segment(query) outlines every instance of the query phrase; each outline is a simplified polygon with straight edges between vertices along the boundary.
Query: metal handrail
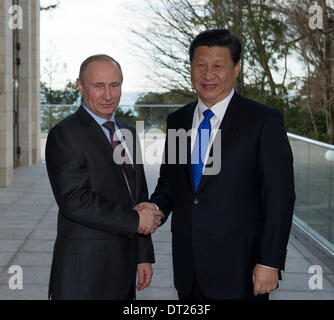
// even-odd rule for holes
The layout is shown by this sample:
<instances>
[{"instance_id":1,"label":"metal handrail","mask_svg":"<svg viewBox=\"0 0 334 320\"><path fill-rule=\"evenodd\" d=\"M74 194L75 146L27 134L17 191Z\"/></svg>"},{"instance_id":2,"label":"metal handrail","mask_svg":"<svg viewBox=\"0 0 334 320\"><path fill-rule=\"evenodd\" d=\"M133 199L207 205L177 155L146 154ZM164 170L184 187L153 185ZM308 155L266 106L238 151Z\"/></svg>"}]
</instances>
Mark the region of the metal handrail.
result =
<instances>
[{"instance_id":1,"label":"metal handrail","mask_svg":"<svg viewBox=\"0 0 334 320\"><path fill-rule=\"evenodd\" d=\"M132 106L136 107L181 107L185 105L183 104L136 104Z\"/></svg>"},{"instance_id":2,"label":"metal handrail","mask_svg":"<svg viewBox=\"0 0 334 320\"><path fill-rule=\"evenodd\" d=\"M181 107L185 105L183 104L134 104L131 106L135 107ZM60 107L58 106L71 107L78 107L81 105L79 104L52 104L42 103L41 106ZM119 105L122 106L122 104ZM128 105L130 106L132 105Z\"/></svg>"},{"instance_id":3,"label":"metal handrail","mask_svg":"<svg viewBox=\"0 0 334 320\"><path fill-rule=\"evenodd\" d=\"M299 181L302 185L298 186L304 190L303 186L305 183L307 193L306 197L300 193L298 195L298 188L296 191L297 200L302 205L306 205L311 211L312 216L316 219L316 215L317 209L312 209L312 200L309 204L309 197L312 192L318 185L311 185L312 164L311 149L312 145L322 148L326 150L325 158L328 162L328 171L329 175L328 178L324 177L323 179L328 179L328 188L324 197L324 199L321 199L321 203L325 203L328 208L323 208L322 216L317 217L324 223L326 223L325 219L331 219L333 216L333 211L331 210L332 184L332 176L331 172L332 168L331 162L331 157L327 157L327 152L332 153L334 152L334 145L318 141L290 133L288 133L288 138L292 140L303 142L303 146L297 143L291 143L292 148L294 155L298 148L306 148L307 152L306 154L301 154L297 152L296 157L304 157L307 162L303 168L306 172L301 175L301 173L298 174ZM311 220L307 224L303 219L305 218L302 212L298 214L294 213L293 221L294 225L305 234L313 241L318 244L318 247L323 249L324 252L331 257L334 257L334 244L330 235L331 224L327 224L329 230L321 232L314 229L316 227ZM318 175L318 172L313 171L313 175ZM298 169L298 161L294 164ZM327 199L325 198L327 193Z\"/></svg>"},{"instance_id":4,"label":"metal handrail","mask_svg":"<svg viewBox=\"0 0 334 320\"><path fill-rule=\"evenodd\" d=\"M81 105L79 104L55 104L41 103L41 106L56 107L78 107Z\"/></svg>"},{"instance_id":5,"label":"metal handrail","mask_svg":"<svg viewBox=\"0 0 334 320\"><path fill-rule=\"evenodd\" d=\"M306 171L306 173L295 170L298 174L299 184L306 185L306 197L302 194L298 194L298 190L296 190L297 196L297 200L299 204L309 206L312 215L316 214L312 206L312 202L310 199L310 194L316 186L310 184L312 174L317 176L318 172L313 171L312 163L313 148L310 147L313 145L324 149L320 151L320 156L323 157L322 152L323 150L325 154L324 160L332 161L328 158L333 158L334 145L318 141L291 133L287 133L294 155L295 160L294 165ZM321 248L332 257L334 257L334 242L332 242L331 232L324 230L319 231L315 226L312 221L308 220L303 221L304 216L301 211L297 211L301 214L294 215L293 221L294 225L311 239L316 242L319 246ZM325 192L329 194L326 199L320 199L322 204L324 201L324 207L321 212L323 212L319 218L331 228L331 224L326 221L332 218L334 223L333 209L331 209L332 185L334 186L334 170L333 163L321 164L328 167L329 176L328 177L328 188ZM181 107L184 105L176 104L141 104L137 105L129 104L125 104L122 106L131 107L137 107L142 108L146 107L151 108L159 107L163 108L174 107ZM78 107L80 106L77 104L65 105L47 104L42 104L42 107L50 107L50 109L61 107L69 108ZM301 157L306 157L306 166L304 162L300 164L298 159ZM141 139L143 135L147 136L148 131L139 132ZM299 148L303 148L300 150L306 150L306 153L298 152ZM314 154L319 156L319 150L315 150ZM159 121L164 121L164 119L160 119ZM154 136L157 137L156 131ZM50 113L54 113L52 109ZM164 138L163 134L160 138ZM320 179L327 179L326 177ZM327 203L329 208L327 210Z\"/></svg>"},{"instance_id":6,"label":"metal handrail","mask_svg":"<svg viewBox=\"0 0 334 320\"><path fill-rule=\"evenodd\" d=\"M288 137L301 141L315 145L334 151L334 145L322 142L301 136L291 133L287 132ZM134 104L133 107L181 107L184 105L182 104ZM81 105L71 104L48 104L44 103L40 105L42 106L57 107L61 106L64 107L78 107Z\"/></svg>"},{"instance_id":7,"label":"metal handrail","mask_svg":"<svg viewBox=\"0 0 334 320\"><path fill-rule=\"evenodd\" d=\"M329 144L325 143L315 140L301 136L295 134L289 133L287 133L288 137L301 141L315 145L334 151L334 145Z\"/></svg>"}]
</instances>

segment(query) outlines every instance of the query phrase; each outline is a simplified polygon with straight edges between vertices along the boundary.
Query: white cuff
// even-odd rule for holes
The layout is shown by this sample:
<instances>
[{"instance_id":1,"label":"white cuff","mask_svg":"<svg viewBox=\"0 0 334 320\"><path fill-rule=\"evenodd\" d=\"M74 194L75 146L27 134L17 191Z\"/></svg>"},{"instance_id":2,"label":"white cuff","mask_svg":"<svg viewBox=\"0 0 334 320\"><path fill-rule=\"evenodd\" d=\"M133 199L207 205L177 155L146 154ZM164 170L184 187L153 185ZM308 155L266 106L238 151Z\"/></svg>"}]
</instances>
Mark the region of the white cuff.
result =
<instances>
[{"instance_id":1,"label":"white cuff","mask_svg":"<svg viewBox=\"0 0 334 320\"><path fill-rule=\"evenodd\" d=\"M261 264L257 264L259 265L273 270L277 270L278 272L279 269L267 266Z\"/></svg>"}]
</instances>

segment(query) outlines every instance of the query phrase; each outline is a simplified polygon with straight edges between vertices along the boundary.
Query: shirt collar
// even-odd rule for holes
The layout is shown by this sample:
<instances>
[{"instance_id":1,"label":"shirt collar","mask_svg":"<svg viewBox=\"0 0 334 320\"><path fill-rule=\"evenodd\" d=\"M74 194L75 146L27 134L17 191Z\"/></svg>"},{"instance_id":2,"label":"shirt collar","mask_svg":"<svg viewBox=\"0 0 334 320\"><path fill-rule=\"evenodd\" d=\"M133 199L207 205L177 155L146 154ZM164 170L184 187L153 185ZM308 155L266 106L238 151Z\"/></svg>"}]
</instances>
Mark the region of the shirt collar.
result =
<instances>
[{"instance_id":1,"label":"shirt collar","mask_svg":"<svg viewBox=\"0 0 334 320\"><path fill-rule=\"evenodd\" d=\"M86 111L90 114L99 125L102 126L107 120L103 118L98 116L94 113L83 103L82 104L82 105ZM113 112L111 119L108 121L114 121L112 122L116 123L115 116L114 118L114 114Z\"/></svg>"},{"instance_id":2,"label":"shirt collar","mask_svg":"<svg viewBox=\"0 0 334 320\"><path fill-rule=\"evenodd\" d=\"M211 107L210 109L219 120L222 121L223 118L229 103L235 91L234 88L233 88L231 92L228 96ZM208 108L200 98L199 96L198 99L198 114L199 118L203 117L203 112L208 109Z\"/></svg>"}]
</instances>

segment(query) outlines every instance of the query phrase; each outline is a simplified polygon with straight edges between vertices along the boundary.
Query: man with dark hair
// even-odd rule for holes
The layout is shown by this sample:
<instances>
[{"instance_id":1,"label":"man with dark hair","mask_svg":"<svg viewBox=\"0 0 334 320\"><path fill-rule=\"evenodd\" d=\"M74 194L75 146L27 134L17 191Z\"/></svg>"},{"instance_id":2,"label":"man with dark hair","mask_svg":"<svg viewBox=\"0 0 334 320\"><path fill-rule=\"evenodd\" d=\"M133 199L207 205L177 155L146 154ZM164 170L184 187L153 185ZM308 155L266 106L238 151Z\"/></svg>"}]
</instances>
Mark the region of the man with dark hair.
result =
<instances>
[{"instance_id":1,"label":"man with dark hair","mask_svg":"<svg viewBox=\"0 0 334 320\"><path fill-rule=\"evenodd\" d=\"M190 62L192 62L194 54L195 49L200 46L204 46L211 47L215 46L224 47L228 48L230 50L230 54L234 64L235 65L240 61L241 57L242 50L242 46L239 40L233 33L228 30L224 29L211 29L203 32L198 35L192 42L189 49L189 58Z\"/></svg>"},{"instance_id":2,"label":"man with dark hair","mask_svg":"<svg viewBox=\"0 0 334 320\"><path fill-rule=\"evenodd\" d=\"M154 209L144 209L139 212L132 208L141 201L146 201L148 197L146 181L139 151L132 147L140 147L135 130L116 118L113 113L120 101L123 76L119 63L107 55L97 55L88 58L82 63L77 84L83 99L83 103L76 112L53 127L48 136L46 148L46 165L53 192L59 208L57 233L50 276L49 297L53 299L112 299L119 300L135 298L136 270L138 274L137 290L141 290L150 284L154 259L154 252L150 233L154 232L160 223L160 212ZM115 157L118 152L121 157Z\"/></svg>"},{"instance_id":3,"label":"man with dark hair","mask_svg":"<svg viewBox=\"0 0 334 320\"><path fill-rule=\"evenodd\" d=\"M198 101L189 104L168 116L164 163L161 166L158 183L149 203L139 203L139 209L157 206L167 217L173 211L171 224L173 252L174 282L181 300L200 299L234 299L265 300L269 298L269 293L277 287L280 270L284 269L286 251L292 220L295 197L294 189L293 158L281 115L278 110L240 96L233 88L240 71L240 60L242 48L239 39L229 31L222 29L206 30L196 36L190 46L191 78L192 84L198 95ZM192 130L186 145L187 155L187 163L169 162L171 152L175 152L177 160L179 155L179 146L172 148L170 132L181 129ZM219 168L213 175L208 158L213 158L213 164Z\"/></svg>"}]
</instances>

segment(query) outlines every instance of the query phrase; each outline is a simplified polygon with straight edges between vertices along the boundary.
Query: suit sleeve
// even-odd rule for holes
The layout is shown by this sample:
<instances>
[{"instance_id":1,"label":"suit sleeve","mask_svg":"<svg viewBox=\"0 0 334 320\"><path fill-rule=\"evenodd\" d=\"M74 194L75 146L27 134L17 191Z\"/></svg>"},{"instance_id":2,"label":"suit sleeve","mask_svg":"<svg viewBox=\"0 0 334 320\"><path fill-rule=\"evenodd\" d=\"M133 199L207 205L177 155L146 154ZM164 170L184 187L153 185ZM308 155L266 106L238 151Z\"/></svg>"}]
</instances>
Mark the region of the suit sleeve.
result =
<instances>
[{"instance_id":1,"label":"suit sleeve","mask_svg":"<svg viewBox=\"0 0 334 320\"><path fill-rule=\"evenodd\" d=\"M154 250L152 239L150 234L148 235L138 234L136 235L137 241L137 264L142 263L155 263ZM147 185L145 177L143 165L140 165L140 169L142 173L141 176L142 176L141 183L140 194L140 198L139 202L146 202L148 198L148 194Z\"/></svg>"},{"instance_id":2,"label":"suit sleeve","mask_svg":"<svg viewBox=\"0 0 334 320\"><path fill-rule=\"evenodd\" d=\"M113 201L108 200L93 190L90 182L90 178L83 151L79 149L78 144L64 125L58 125L51 130L48 136L46 147L46 164L50 182L56 200L61 213L69 219L88 227L98 229L113 234L121 234L132 238L136 234L139 222L139 217L136 211L123 207L117 200Z\"/></svg>"},{"instance_id":3,"label":"suit sleeve","mask_svg":"<svg viewBox=\"0 0 334 320\"><path fill-rule=\"evenodd\" d=\"M137 241L137 264L142 263L155 263L154 250L151 235L143 235L137 233L135 237L136 237ZM139 203L148 201L148 191L144 168L141 155L141 150L139 150L138 155L136 155L137 170L139 170L140 176L139 180L141 184L140 189ZM140 149L140 141L138 135L136 135L137 142L136 144Z\"/></svg>"},{"instance_id":4,"label":"suit sleeve","mask_svg":"<svg viewBox=\"0 0 334 320\"><path fill-rule=\"evenodd\" d=\"M264 215L264 224L261 241L260 254L257 262L263 265L284 270L287 245L292 222L293 213L295 198L294 183L293 158L291 149L284 126L283 119L281 115L278 111L274 110L265 121L263 126L260 140L259 159L259 164L262 181L262 189L261 198Z\"/></svg>"},{"instance_id":5,"label":"suit sleeve","mask_svg":"<svg viewBox=\"0 0 334 320\"><path fill-rule=\"evenodd\" d=\"M172 210L173 206L173 195L170 177L172 166L171 164L168 164L168 131L170 122L168 117L167 121L166 136L165 146L162 158L162 163L160 167L160 172L157 185L154 192L151 196L149 201L152 203L155 203L164 214L165 218L161 220L161 225L166 222L167 219Z\"/></svg>"}]
</instances>

